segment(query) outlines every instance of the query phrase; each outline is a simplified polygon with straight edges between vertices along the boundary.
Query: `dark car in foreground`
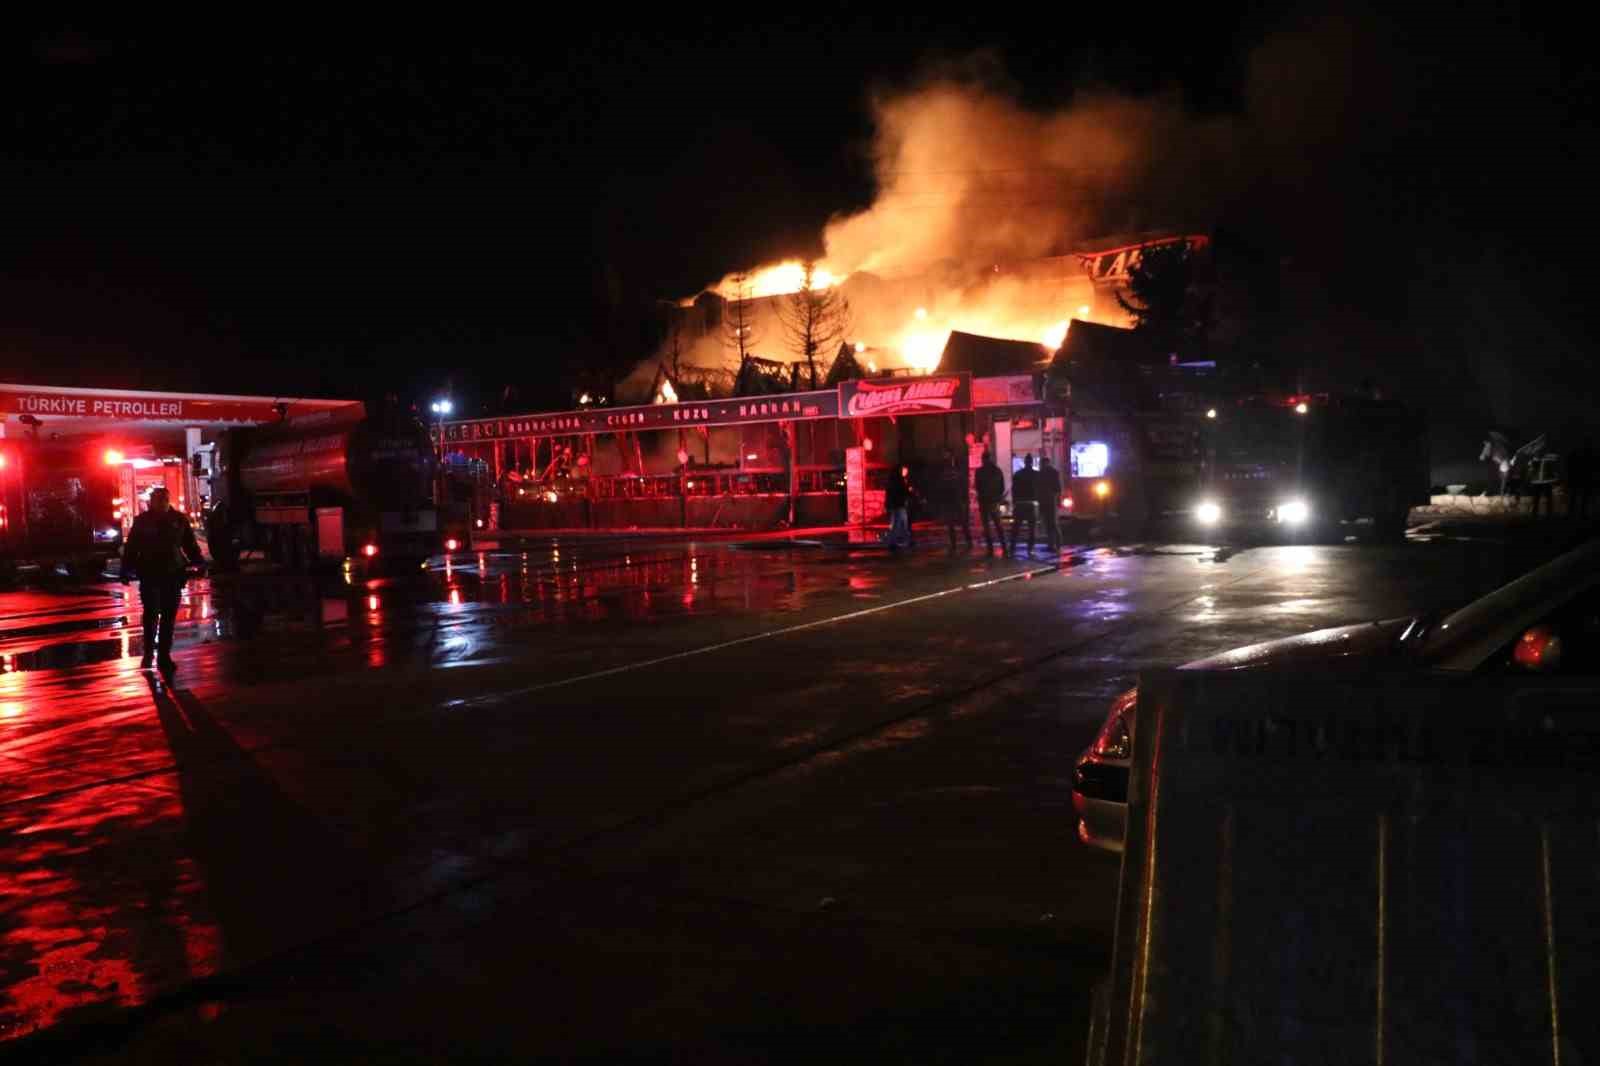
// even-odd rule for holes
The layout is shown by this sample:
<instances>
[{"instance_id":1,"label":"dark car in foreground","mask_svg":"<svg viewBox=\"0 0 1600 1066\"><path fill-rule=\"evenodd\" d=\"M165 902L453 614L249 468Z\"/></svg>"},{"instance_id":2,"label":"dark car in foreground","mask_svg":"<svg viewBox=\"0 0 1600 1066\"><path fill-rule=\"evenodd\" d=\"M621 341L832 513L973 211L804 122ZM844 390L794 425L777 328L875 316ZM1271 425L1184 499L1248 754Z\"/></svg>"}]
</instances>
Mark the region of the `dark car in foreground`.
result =
<instances>
[{"instance_id":1,"label":"dark car in foreground","mask_svg":"<svg viewBox=\"0 0 1600 1066\"><path fill-rule=\"evenodd\" d=\"M1238 649L1182 666L1186 670L1234 670L1345 672L1394 676L1412 682L1451 684L1476 675L1546 676L1557 675L1600 676L1600 540L1593 540L1453 612L1343 626ZM1137 688L1117 695L1096 738L1079 758L1074 769L1073 800L1082 842L1114 852L1123 848Z\"/></svg>"}]
</instances>

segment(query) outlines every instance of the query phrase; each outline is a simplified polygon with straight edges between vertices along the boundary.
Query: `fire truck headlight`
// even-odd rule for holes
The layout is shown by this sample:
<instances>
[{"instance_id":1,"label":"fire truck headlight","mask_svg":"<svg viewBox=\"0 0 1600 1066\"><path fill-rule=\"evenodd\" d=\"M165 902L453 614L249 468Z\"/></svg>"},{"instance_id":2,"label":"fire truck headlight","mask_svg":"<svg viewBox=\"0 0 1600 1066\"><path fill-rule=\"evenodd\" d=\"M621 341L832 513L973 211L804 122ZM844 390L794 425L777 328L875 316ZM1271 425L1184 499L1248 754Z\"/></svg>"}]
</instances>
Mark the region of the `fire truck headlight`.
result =
<instances>
[{"instance_id":1,"label":"fire truck headlight","mask_svg":"<svg viewBox=\"0 0 1600 1066\"><path fill-rule=\"evenodd\" d=\"M1220 522L1222 517L1222 507L1213 500L1205 500L1200 503L1196 510L1196 516L1201 525L1213 526Z\"/></svg>"},{"instance_id":2,"label":"fire truck headlight","mask_svg":"<svg viewBox=\"0 0 1600 1066\"><path fill-rule=\"evenodd\" d=\"M1306 522L1311 514L1308 504L1303 499L1293 499L1280 504L1277 509L1277 516L1279 521L1287 524L1296 525Z\"/></svg>"}]
</instances>

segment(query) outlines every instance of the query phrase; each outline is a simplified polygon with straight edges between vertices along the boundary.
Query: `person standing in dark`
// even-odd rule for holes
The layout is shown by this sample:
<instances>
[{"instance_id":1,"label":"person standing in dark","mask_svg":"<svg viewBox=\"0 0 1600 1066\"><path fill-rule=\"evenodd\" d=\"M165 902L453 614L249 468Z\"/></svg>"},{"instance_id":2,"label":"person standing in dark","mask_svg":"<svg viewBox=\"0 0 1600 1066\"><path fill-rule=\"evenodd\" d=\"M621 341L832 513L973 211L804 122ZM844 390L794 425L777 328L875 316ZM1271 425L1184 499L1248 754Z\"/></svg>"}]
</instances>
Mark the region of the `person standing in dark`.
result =
<instances>
[{"instance_id":1,"label":"person standing in dark","mask_svg":"<svg viewBox=\"0 0 1600 1066\"><path fill-rule=\"evenodd\" d=\"M986 553L992 551L997 540L1002 554L1008 554L999 509L1005 495L1004 478L991 453L984 452L980 466L975 475L975 484L982 526L986 544Z\"/></svg>"},{"instance_id":2,"label":"person standing in dark","mask_svg":"<svg viewBox=\"0 0 1600 1066\"><path fill-rule=\"evenodd\" d=\"M1567 497L1567 515L1572 518L1587 518L1593 489L1595 453L1592 441L1586 441L1584 445L1567 456L1565 467L1565 474Z\"/></svg>"},{"instance_id":3,"label":"person standing in dark","mask_svg":"<svg viewBox=\"0 0 1600 1066\"><path fill-rule=\"evenodd\" d=\"M151 491L149 509L135 518L124 548L121 566L121 583L126 586L136 577L140 583L144 640L141 668L149 669L155 657L162 672L170 674L174 668L171 653L175 616L185 582L187 564L202 566L204 560L191 525L185 516L171 509L167 489L157 488Z\"/></svg>"},{"instance_id":4,"label":"person standing in dark","mask_svg":"<svg viewBox=\"0 0 1600 1066\"><path fill-rule=\"evenodd\" d=\"M909 470L902 466L896 466L891 469L884 502L890 518L890 527L886 539L891 550L897 550L902 544L909 549L913 545L909 514L911 488L908 479Z\"/></svg>"},{"instance_id":5,"label":"person standing in dark","mask_svg":"<svg viewBox=\"0 0 1600 1066\"><path fill-rule=\"evenodd\" d=\"M1035 483L1039 518L1043 525L1048 548L1055 553L1059 553L1062 541L1058 513L1062 490L1060 475L1048 456L1042 456Z\"/></svg>"},{"instance_id":6,"label":"person standing in dark","mask_svg":"<svg viewBox=\"0 0 1600 1066\"><path fill-rule=\"evenodd\" d=\"M974 545L970 527L970 508L967 470L964 464L959 463L955 451L947 447L944 451L938 483L938 501L948 536L951 553L958 549L956 536L958 527L965 539L965 545L969 549Z\"/></svg>"},{"instance_id":7,"label":"person standing in dark","mask_svg":"<svg viewBox=\"0 0 1600 1066\"><path fill-rule=\"evenodd\" d=\"M1033 457L1030 453L1024 456L1023 466L1013 474L1012 483L1013 519L1010 552L1014 553L1019 542L1021 525L1026 522L1028 529L1027 552L1031 555L1036 540L1038 511L1037 502L1037 476L1033 468Z\"/></svg>"},{"instance_id":8,"label":"person standing in dark","mask_svg":"<svg viewBox=\"0 0 1600 1066\"><path fill-rule=\"evenodd\" d=\"M1554 517L1554 489L1557 478L1551 457L1541 455L1531 459L1529 466L1529 483L1532 493L1532 516L1539 517L1542 506L1545 517Z\"/></svg>"}]
</instances>

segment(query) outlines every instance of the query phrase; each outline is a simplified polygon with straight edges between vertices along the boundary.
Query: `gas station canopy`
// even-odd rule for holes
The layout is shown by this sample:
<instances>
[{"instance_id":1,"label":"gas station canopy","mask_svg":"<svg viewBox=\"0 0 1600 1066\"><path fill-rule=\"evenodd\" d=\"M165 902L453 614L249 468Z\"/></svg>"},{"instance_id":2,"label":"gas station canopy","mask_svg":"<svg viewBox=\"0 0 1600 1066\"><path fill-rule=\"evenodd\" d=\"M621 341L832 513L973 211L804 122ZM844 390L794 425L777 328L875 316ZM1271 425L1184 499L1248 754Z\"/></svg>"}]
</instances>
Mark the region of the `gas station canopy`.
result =
<instances>
[{"instance_id":1,"label":"gas station canopy","mask_svg":"<svg viewBox=\"0 0 1600 1066\"><path fill-rule=\"evenodd\" d=\"M188 428L215 429L275 422L285 418L346 407L357 401L284 397L89 389L30 385L0 384L0 437L17 436L36 422L41 436L85 436L109 432L172 431Z\"/></svg>"}]
</instances>

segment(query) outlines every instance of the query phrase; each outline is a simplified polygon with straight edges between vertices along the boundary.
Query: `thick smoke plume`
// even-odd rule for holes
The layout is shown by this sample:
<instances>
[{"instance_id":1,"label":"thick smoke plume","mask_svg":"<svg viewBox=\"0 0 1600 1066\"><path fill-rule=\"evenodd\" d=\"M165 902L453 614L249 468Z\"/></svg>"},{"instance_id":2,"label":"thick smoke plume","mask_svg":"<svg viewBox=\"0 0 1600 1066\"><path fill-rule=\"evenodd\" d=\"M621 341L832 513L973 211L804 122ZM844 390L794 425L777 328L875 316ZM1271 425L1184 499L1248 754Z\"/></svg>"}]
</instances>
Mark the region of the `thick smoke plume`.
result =
<instances>
[{"instance_id":1,"label":"thick smoke plume","mask_svg":"<svg viewBox=\"0 0 1600 1066\"><path fill-rule=\"evenodd\" d=\"M1145 235L1207 232L1242 204L1258 226L1310 247L1336 243L1349 221L1339 209L1350 198L1332 173L1355 141L1385 142L1404 128L1403 86L1371 75L1362 43L1383 38L1337 19L1306 22L1269 37L1251 55L1239 112L1221 117L1197 117L1176 92L1136 96L1104 90L1079 90L1065 108L1027 107L996 78L939 72L911 88L881 93L871 102L876 128L871 150L878 191L868 209L833 219L824 229L820 267L840 280L855 312L856 336L879 367L929 367L951 329L1056 344L1073 317L1125 326L1127 318L1106 294L1095 292L1071 253ZM781 277L799 274L794 264L750 265L765 292L782 291ZM726 355L712 342L692 342L689 361L706 366L726 365ZM774 331L760 354L788 359ZM1306 219L1307 199L1323 203L1320 219ZM993 63L976 62L965 68L992 71Z\"/></svg>"},{"instance_id":2,"label":"thick smoke plume","mask_svg":"<svg viewBox=\"0 0 1600 1066\"><path fill-rule=\"evenodd\" d=\"M1225 171L1233 131L1226 122L1200 122L1187 116L1175 94L1139 99L1105 93L1085 95L1064 111L1044 113L1028 110L1001 92L953 81L940 81L875 101L874 163L880 192L869 210L833 221L825 230L826 264L836 275L866 271L889 277L923 274L942 262L980 266L1068 253L1083 241L1111 233L1188 224L1212 209L1216 182Z\"/></svg>"},{"instance_id":3,"label":"thick smoke plume","mask_svg":"<svg viewBox=\"0 0 1600 1066\"><path fill-rule=\"evenodd\" d=\"M879 190L869 209L833 220L825 229L820 270L839 280L854 311L854 336L874 368L932 368L952 329L1058 346L1072 318L1125 322L1114 302L1098 299L1072 253L1091 240L1151 230L1170 231L1205 225L1236 134L1227 122L1195 120L1173 94L1136 98L1104 92L1081 94L1069 108L1053 111L1030 110L999 89L964 78L941 77L873 100L876 132L871 153ZM753 269L754 291L765 296L790 290L799 266L790 262ZM702 366L727 366L727 354L708 336L690 341L687 362ZM762 355L787 360L777 321L772 321ZM730 296L735 286L731 275L712 289Z\"/></svg>"}]
</instances>

